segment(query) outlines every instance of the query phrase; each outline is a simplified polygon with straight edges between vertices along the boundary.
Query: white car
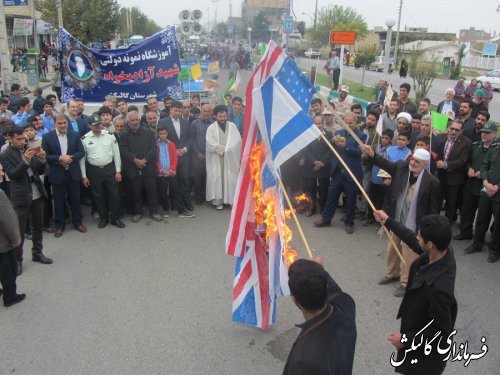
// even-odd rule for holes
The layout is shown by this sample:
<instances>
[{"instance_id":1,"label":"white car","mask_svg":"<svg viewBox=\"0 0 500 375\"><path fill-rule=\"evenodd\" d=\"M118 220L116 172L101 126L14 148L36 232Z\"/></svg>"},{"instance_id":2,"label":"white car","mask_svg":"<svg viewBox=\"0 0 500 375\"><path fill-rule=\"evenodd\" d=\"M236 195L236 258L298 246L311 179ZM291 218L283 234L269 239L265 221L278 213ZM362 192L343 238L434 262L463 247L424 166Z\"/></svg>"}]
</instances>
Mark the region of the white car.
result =
<instances>
[{"instance_id":1,"label":"white car","mask_svg":"<svg viewBox=\"0 0 500 375\"><path fill-rule=\"evenodd\" d=\"M321 53L320 50L316 49L309 49L304 52L304 56L310 58L316 58L320 57Z\"/></svg>"},{"instance_id":2,"label":"white car","mask_svg":"<svg viewBox=\"0 0 500 375\"><path fill-rule=\"evenodd\" d=\"M384 57L382 56L377 56L374 62L373 62L369 65L368 70L374 70L378 72L383 72L384 68Z\"/></svg>"},{"instance_id":3,"label":"white car","mask_svg":"<svg viewBox=\"0 0 500 375\"><path fill-rule=\"evenodd\" d=\"M493 90L499 90L500 92L500 69L497 69L490 72L485 75L478 77L475 79L484 83L486 81L490 82L491 86Z\"/></svg>"}]
</instances>

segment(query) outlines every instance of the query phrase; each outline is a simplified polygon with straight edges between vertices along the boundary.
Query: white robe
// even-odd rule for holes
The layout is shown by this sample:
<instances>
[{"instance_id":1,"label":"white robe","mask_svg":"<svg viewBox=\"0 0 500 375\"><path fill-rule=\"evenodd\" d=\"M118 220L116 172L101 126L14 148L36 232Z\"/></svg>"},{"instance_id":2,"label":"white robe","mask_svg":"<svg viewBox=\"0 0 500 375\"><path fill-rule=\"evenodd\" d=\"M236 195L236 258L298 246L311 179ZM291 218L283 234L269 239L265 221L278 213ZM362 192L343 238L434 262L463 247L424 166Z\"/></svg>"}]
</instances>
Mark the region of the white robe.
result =
<instances>
[{"instance_id":1,"label":"white robe","mask_svg":"<svg viewBox=\"0 0 500 375\"><path fill-rule=\"evenodd\" d=\"M221 145L219 141L219 126L216 121L208 127L206 135L206 161L207 175L206 200L211 201L215 199L222 199L224 204L233 204L233 201L240 168L240 157L242 144L242 140L239 131L234 123L227 121L226 126L226 135L227 141L225 146ZM224 163L224 171L221 170L220 156L223 156Z\"/></svg>"}]
</instances>

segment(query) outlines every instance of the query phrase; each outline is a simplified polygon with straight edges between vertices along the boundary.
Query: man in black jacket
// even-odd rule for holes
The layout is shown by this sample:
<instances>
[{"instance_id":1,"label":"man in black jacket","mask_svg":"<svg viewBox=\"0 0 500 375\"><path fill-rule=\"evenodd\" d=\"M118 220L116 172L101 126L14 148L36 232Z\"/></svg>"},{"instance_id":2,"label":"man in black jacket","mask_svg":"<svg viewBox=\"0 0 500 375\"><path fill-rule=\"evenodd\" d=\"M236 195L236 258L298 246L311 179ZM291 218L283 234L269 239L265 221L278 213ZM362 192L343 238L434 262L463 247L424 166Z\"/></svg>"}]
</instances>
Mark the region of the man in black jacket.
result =
<instances>
[{"instance_id":1,"label":"man in black jacket","mask_svg":"<svg viewBox=\"0 0 500 375\"><path fill-rule=\"evenodd\" d=\"M328 146L320 136L319 138L312 142L304 149L300 163L302 167L302 176L303 190L309 196L312 201L311 209L309 209L303 214L308 217L316 213L317 194L319 197L318 204L320 213L324 210L328 192L328 188L330 180L330 165L332 153ZM314 115L314 123L323 133L327 139L331 139L333 134L324 131L323 118L319 115Z\"/></svg>"},{"instance_id":2,"label":"man in black jacket","mask_svg":"<svg viewBox=\"0 0 500 375\"><path fill-rule=\"evenodd\" d=\"M417 234L389 217L384 211L375 211L374 215L378 222L383 223L409 246L415 252L421 254L411 265L407 289L402 301L397 317L402 319L400 331L389 335L388 340L398 349L397 358L391 357L391 364L396 368L396 372L408 375L435 375L442 374L446 365L445 358L448 353L440 354L437 349L443 350L453 330L457 314L457 302L454 295L454 290L456 274L456 264L453 251L450 244L452 234L449 221L445 217L438 215L428 215L421 220ZM430 341L430 353L426 342ZM425 340L426 345L417 344ZM416 349L411 348L416 345Z\"/></svg>"},{"instance_id":3,"label":"man in black jacket","mask_svg":"<svg viewBox=\"0 0 500 375\"><path fill-rule=\"evenodd\" d=\"M355 318L355 302L348 294L343 292L330 275L324 270L321 260L317 258L312 260L299 259L289 267L289 284L292 300L301 311L306 321L299 325L301 332L294 343L282 374L286 375L326 374L339 375L348 375L352 372L357 334Z\"/></svg>"},{"instance_id":4,"label":"man in black jacket","mask_svg":"<svg viewBox=\"0 0 500 375\"><path fill-rule=\"evenodd\" d=\"M430 174L425 168L430 159L430 155L428 151L421 149L416 150L409 161L399 161L393 163L375 154L372 148L368 145L361 146L362 152L368 156L367 161L376 165L391 175L392 180L384 205L384 209L392 218L413 230L416 230L422 218L430 214L436 214L440 213L441 201L438 179ZM402 272L400 276L400 260L390 241L388 242L387 255L387 269L386 276L379 281L379 285L385 285L400 279L401 284L394 294L398 297L403 297L407 283L410 265L415 260L416 256L412 250L393 233L391 235L396 245L400 244L399 249L405 261Z\"/></svg>"},{"instance_id":5,"label":"man in black jacket","mask_svg":"<svg viewBox=\"0 0 500 375\"><path fill-rule=\"evenodd\" d=\"M44 174L46 166L46 152L40 148L27 148L24 128L19 127L15 127L9 130L10 142L9 146L0 155L0 161L3 166L6 173L10 180L10 199L16 211L18 217L20 230L22 241L16 250L17 262L17 275L22 274L23 247L25 231L28 220L31 216L32 226L32 239L33 243L32 254L33 261L48 264L52 263L51 259L44 256L42 251L43 247L42 240L43 242L43 211L44 207L43 184L39 176Z\"/></svg>"},{"instance_id":6,"label":"man in black jacket","mask_svg":"<svg viewBox=\"0 0 500 375\"><path fill-rule=\"evenodd\" d=\"M158 221L162 221L161 217L158 213L158 199L156 179L157 170L155 161L156 145L155 136L150 130L140 127L140 121L138 111L132 111L128 113L127 120L130 130L125 133L120 139L120 151L125 174L129 182L129 186L132 190L133 212L133 216L132 221L135 223L141 220L143 215L143 190L145 191L148 202L150 214L153 220Z\"/></svg>"}]
</instances>

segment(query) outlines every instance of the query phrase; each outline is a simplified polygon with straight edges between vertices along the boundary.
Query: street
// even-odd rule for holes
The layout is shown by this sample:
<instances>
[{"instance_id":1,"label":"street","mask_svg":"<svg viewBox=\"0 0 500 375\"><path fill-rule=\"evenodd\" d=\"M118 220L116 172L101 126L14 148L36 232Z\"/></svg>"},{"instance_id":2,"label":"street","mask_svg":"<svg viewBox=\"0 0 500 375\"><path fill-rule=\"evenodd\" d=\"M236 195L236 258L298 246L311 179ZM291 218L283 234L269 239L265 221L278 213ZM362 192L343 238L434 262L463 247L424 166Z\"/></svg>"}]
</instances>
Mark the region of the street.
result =
<instances>
[{"instance_id":1,"label":"street","mask_svg":"<svg viewBox=\"0 0 500 375\"><path fill-rule=\"evenodd\" d=\"M2 334L0 374L42 375L49 374L237 374L279 374L298 330L293 326L304 319L288 297L278 300L277 324L267 332L230 322L234 260L223 253L229 211L218 212L210 207L197 205L194 220L173 217L159 224L146 217L136 225L126 218L127 228L123 230L110 226L100 229L86 210L84 222L90 230L86 235L70 229L59 239L45 235L45 254L54 259L54 264L47 266L33 263L27 255L23 274L18 279L18 292L27 293L26 301L11 308L0 308L0 330ZM375 226L362 227L358 221L353 236L345 235L339 217L334 217L333 228L317 229L311 224L317 215L310 218L299 217L316 256L324 258L326 268L344 290L352 295L357 305L357 343L354 374L388 374L392 372L389 360L393 349L387 341L388 333L399 329L396 314L401 300L392 295L397 285L379 286L376 281L384 274L386 238L378 238ZM494 374L500 363L496 353L500 342L497 319L500 306L498 295L498 264L487 264L485 252L467 256L461 254L465 244L459 242L456 246L457 270L456 293L459 309L455 342L469 342L468 352L480 353L481 337L486 336L489 353L464 369L464 362L448 363L446 374ZM293 243L304 257L304 248L296 238ZM28 240L24 250L29 253Z\"/></svg>"},{"instance_id":2,"label":"street","mask_svg":"<svg viewBox=\"0 0 500 375\"><path fill-rule=\"evenodd\" d=\"M24 272L18 279L18 292L27 294L26 301L9 308L0 307L0 374L37 375L105 375L169 374L178 375L227 374L269 375L282 373L288 353L299 331L294 325L303 322L302 315L289 297L279 299L277 305L277 323L267 332L231 322L232 288L235 260L223 253L229 215L229 209L220 212L207 205L195 206L195 219L179 218L175 215L160 224L147 217L135 224L125 216L126 230L108 226L98 230L96 220L91 217L89 207L84 207L84 223L90 231L84 235L69 227L63 236L56 240L52 234L44 234L44 254L54 259L54 265L34 264L29 257L30 241L25 242ZM324 258L325 267L345 292L351 294L357 305L357 342L353 375L392 374L390 359L393 348L387 340L388 334L399 330L399 322L396 317L401 299L392 296L398 284L381 286L376 283L385 273L386 237L379 237L375 226L364 227L357 220L353 236L345 234L339 211L328 228L313 228L313 222L320 216L298 217L315 255ZM488 354L464 367L464 361L448 362L445 375L496 374L500 363L498 353L500 300L498 290L498 263L486 263L487 251L471 255L463 255L466 242L453 242L457 264L456 296L458 302L457 333L453 340L458 344L468 342L468 353L481 353L481 338L485 336ZM302 257L306 256L296 228L291 224L294 234L293 245ZM243 82L238 92L242 94L251 72L243 72ZM346 72L347 79L355 79L357 72L349 67ZM381 77L380 73L367 73L372 77ZM87 107L87 114L96 108ZM454 235L459 231L455 224Z\"/></svg>"},{"instance_id":3,"label":"street","mask_svg":"<svg viewBox=\"0 0 500 375\"><path fill-rule=\"evenodd\" d=\"M432 103L436 105L444 99L444 93L447 88L454 88L456 84L456 81L436 78L433 82L430 90L428 96ZM497 122L500 122L500 105L498 104L500 100L500 92L495 91L493 95L493 100L489 106L489 111L491 115L491 119ZM302 57L299 63L302 69L310 71L310 68L318 66L318 72L325 73L323 70L326 60L319 60L319 64L316 59L310 59ZM361 83L362 69L356 69L352 66L344 67L343 74L344 79ZM383 72L370 71L366 70L365 72L364 85L367 86L374 87L383 77ZM404 82L410 83L413 88L413 79L409 76L405 79L400 78L398 71L394 71L391 75L388 76L388 80L393 86L396 92L399 92L399 86ZM414 96L413 89L409 96Z\"/></svg>"}]
</instances>

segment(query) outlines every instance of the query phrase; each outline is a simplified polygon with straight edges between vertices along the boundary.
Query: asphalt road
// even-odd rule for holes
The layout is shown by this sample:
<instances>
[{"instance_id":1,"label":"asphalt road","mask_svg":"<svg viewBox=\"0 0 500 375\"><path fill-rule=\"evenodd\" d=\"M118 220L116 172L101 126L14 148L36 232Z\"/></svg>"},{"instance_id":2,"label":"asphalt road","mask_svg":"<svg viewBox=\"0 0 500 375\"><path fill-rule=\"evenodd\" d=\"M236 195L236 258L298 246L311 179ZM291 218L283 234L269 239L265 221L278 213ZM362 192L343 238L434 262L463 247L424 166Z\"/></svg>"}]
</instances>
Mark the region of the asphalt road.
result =
<instances>
[{"instance_id":1,"label":"asphalt road","mask_svg":"<svg viewBox=\"0 0 500 375\"><path fill-rule=\"evenodd\" d=\"M455 87L457 81L442 79L435 79L432 84L428 96L432 103L436 105L444 99L446 89ZM361 83L362 70L351 66L347 67L344 67L343 74L344 79ZM500 98L500 92L495 91L493 100L490 104L489 109L492 119L498 122L500 121L500 106L499 102ZM365 73L364 84L373 87L383 78L383 72L367 71ZM388 80L395 88L399 88L400 84L404 82L410 83L413 87L413 79L409 76L405 79L400 78L398 72L394 71L391 75L388 76ZM299 62L300 66L308 71L312 67L317 65L317 60L305 58L301 57ZM326 60L319 60L318 67L318 71L324 72L322 69L326 62ZM409 96L413 96L411 92Z\"/></svg>"},{"instance_id":2,"label":"asphalt road","mask_svg":"<svg viewBox=\"0 0 500 375\"><path fill-rule=\"evenodd\" d=\"M293 325L302 322L302 316L289 298L278 299L277 323L267 332L231 322L231 302L234 260L223 253L229 210L219 212L208 206L195 206L195 219L170 218L159 224L146 217L136 225L126 216L127 229L120 229L110 226L100 230L86 206L83 219L90 232L83 234L69 228L63 237L56 239L50 234L44 237L45 254L55 260L53 265L36 264L26 257L23 274L18 278L19 293L28 293L25 301L10 308L0 307L0 374L38 375L99 374L113 375L162 374L249 374L264 375L281 373L288 353L298 331ZM358 221L353 236L345 234L337 213L332 228L315 229L312 223L319 216L299 217L315 255L324 258L326 268L344 290L352 295L356 302L358 339L353 373L357 375L393 374L389 360L393 349L387 340L388 333L398 330L397 312L401 299L392 296L397 285L380 286L376 283L384 275L386 238L377 237L375 226L363 227ZM500 341L498 317L500 312L498 264L486 263L486 253L463 256L464 243L454 243L457 266L456 294L459 308L455 341L459 344L467 341L470 352L479 353L483 335L490 350L483 358L473 362L465 369L463 360L447 364L446 374L497 374L500 363L498 352ZM304 257L304 249L295 230L294 245ZM24 249L29 255L29 240Z\"/></svg>"}]
</instances>

